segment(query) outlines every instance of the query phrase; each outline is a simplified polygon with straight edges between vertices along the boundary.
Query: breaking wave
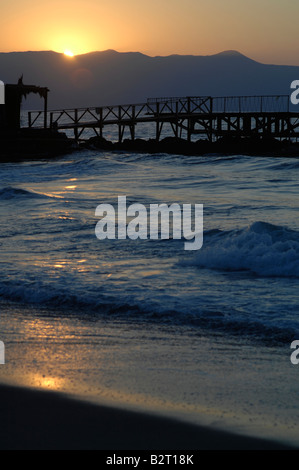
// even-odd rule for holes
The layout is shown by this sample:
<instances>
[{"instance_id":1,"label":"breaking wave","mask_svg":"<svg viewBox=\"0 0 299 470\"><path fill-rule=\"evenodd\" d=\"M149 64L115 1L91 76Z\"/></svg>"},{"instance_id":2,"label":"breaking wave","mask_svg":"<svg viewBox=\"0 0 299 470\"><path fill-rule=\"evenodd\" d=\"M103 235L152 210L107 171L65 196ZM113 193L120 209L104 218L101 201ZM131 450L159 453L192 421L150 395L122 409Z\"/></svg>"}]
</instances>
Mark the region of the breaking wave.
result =
<instances>
[{"instance_id":1,"label":"breaking wave","mask_svg":"<svg viewBox=\"0 0 299 470\"><path fill-rule=\"evenodd\" d=\"M239 230L224 231L216 230L208 232L204 235L204 240L203 247L192 260L184 261L185 263L211 269L230 271L248 271L256 275L270 277L299 277L299 233L284 227L270 224L265 222L256 222L247 227Z\"/></svg>"}]
</instances>

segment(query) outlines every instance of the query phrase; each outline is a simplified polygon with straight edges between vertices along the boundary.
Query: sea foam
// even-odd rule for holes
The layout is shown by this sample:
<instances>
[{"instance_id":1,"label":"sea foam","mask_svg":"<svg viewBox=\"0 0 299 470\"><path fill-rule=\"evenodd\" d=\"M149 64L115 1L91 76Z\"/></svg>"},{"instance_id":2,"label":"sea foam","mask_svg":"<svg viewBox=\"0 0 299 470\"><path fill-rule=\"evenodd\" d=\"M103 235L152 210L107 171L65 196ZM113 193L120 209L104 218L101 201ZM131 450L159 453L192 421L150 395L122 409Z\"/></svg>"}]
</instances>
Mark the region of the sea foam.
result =
<instances>
[{"instance_id":1,"label":"sea foam","mask_svg":"<svg viewBox=\"0 0 299 470\"><path fill-rule=\"evenodd\" d=\"M183 261L185 263L206 268L229 271L249 271L254 274L262 276L273 277L299 277L299 233L284 227L263 222L256 222L242 229L227 231L212 231L204 233L204 240L202 249L190 260Z\"/></svg>"}]
</instances>

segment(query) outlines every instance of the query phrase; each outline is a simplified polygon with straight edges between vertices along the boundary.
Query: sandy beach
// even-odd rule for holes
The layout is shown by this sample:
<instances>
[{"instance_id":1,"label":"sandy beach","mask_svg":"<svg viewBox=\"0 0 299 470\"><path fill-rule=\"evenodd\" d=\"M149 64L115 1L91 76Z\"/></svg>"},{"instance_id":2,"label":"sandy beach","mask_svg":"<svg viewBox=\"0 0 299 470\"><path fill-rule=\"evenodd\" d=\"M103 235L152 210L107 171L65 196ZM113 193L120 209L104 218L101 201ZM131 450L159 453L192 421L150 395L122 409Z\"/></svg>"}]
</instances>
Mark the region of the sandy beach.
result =
<instances>
[{"instance_id":1,"label":"sandy beach","mask_svg":"<svg viewBox=\"0 0 299 470\"><path fill-rule=\"evenodd\" d=\"M1 415L0 444L1 450L164 450L219 450L223 449L232 450L286 450L291 448L275 442L236 435L203 427L193 425L155 415L139 413L111 407L101 406L75 400L53 392L43 392L23 388L1 385L0 390L0 411Z\"/></svg>"},{"instance_id":2,"label":"sandy beach","mask_svg":"<svg viewBox=\"0 0 299 470\"><path fill-rule=\"evenodd\" d=\"M180 337L162 328L148 331L136 325L132 328L123 324L82 321L73 325L73 319L65 318L64 325L60 320L57 332L53 318L38 316L34 309L18 309L7 304L1 315L2 331L6 346L4 363L0 369L0 449L5 450L155 450L207 450L286 449L297 446L296 427L290 417L250 405L252 398L245 388L249 382L255 380L254 372L249 372L257 358L248 346L244 349L248 368L229 379L228 373L222 374L221 369L228 371L231 363L236 360L239 344L229 344L231 360L228 353L218 366L214 363L211 377L203 370L194 382L194 372L188 357L187 335ZM202 337L193 342L193 347L198 347L196 355L208 366L209 340ZM260 389L260 397L264 395L269 408L271 397L268 390ZM270 350L264 360L273 368L274 364L268 361L274 351ZM95 345L83 337L90 338L91 329L96 338ZM232 390L236 379L244 391ZM161 362L154 365L155 357L165 357L163 367ZM168 345L171 340L175 348L171 356ZM224 342L218 344L219 354L224 352ZM75 327L82 336L70 336ZM179 356L180 360L177 371L172 366ZM290 368L290 380L297 371ZM273 408L278 399L273 395ZM80 340L80 355L76 354ZM243 353L239 360L244 363ZM282 362L278 356L277 365ZM213 350L217 351L216 342ZM264 366L264 374L268 373Z\"/></svg>"}]
</instances>

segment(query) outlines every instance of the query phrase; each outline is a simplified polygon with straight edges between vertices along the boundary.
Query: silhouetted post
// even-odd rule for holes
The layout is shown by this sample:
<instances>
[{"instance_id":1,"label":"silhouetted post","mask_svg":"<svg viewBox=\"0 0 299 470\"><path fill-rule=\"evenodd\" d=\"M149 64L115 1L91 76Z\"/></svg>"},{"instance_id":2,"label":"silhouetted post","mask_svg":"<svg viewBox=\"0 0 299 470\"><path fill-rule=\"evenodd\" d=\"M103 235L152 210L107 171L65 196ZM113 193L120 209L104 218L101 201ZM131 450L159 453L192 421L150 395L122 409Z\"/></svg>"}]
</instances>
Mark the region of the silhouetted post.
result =
<instances>
[{"instance_id":1,"label":"silhouetted post","mask_svg":"<svg viewBox=\"0 0 299 470\"><path fill-rule=\"evenodd\" d=\"M217 117L217 131L218 137L221 133L222 129L222 118L218 116Z\"/></svg>"},{"instance_id":2,"label":"silhouetted post","mask_svg":"<svg viewBox=\"0 0 299 470\"><path fill-rule=\"evenodd\" d=\"M188 122L187 128L188 126L187 135L187 141L190 142L191 140L191 128L192 124L191 123L191 119L189 115L188 119L187 123Z\"/></svg>"},{"instance_id":3,"label":"silhouetted post","mask_svg":"<svg viewBox=\"0 0 299 470\"><path fill-rule=\"evenodd\" d=\"M249 135L251 131L251 117L249 116L243 116L243 131L245 135Z\"/></svg>"},{"instance_id":4,"label":"silhouetted post","mask_svg":"<svg viewBox=\"0 0 299 470\"><path fill-rule=\"evenodd\" d=\"M44 127L46 130L47 126L47 91L44 96Z\"/></svg>"},{"instance_id":5,"label":"silhouetted post","mask_svg":"<svg viewBox=\"0 0 299 470\"><path fill-rule=\"evenodd\" d=\"M100 108L99 110L100 120L99 118L100 126L99 128L100 132L100 137L103 138L103 108Z\"/></svg>"},{"instance_id":6,"label":"silhouetted post","mask_svg":"<svg viewBox=\"0 0 299 470\"><path fill-rule=\"evenodd\" d=\"M189 143L191 140L191 119L190 115L191 111L191 104L190 97L188 97L187 100L187 105L188 123L187 140Z\"/></svg>"},{"instance_id":7,"label":"silhouetted post","mask_svg":"<svg viewBox=\"0 0 299 470\"><path fill-rule=\"evenodd\" d=\"M175 138L178 139L178 108L179 104L177 100L176 102L176 113L175 128Z\"/></svg>"},{"instance_id":8,"label":"silhouetted post","mask_svg":"<svg viewBox=\"0 0 299 470\"><path fill-rule=\"evenodd\" d=\"M131 115L132 122L130 126L131 139L134 141L135 139L135 118L136 112L135 105L133 105L132 108L132 117Z\"/></svg>"},{"instance_id":9,"label":"silhouetted post","mask_svg":"<svg viewBox=\"0 0 299 470\"><path fill-rule=\"evenodd\" d=\"M122 129L121 120L122 122L121 115L121 106L118 106L118 136L119 134L118 142L121 143L122 141Z\"/></svg>"},{"instance_id":10,"label":"silhouetted post","mask_svg":"<svg viewBox=\"0 0 299 470\"><path fill-rule=\"evenodd\" d=\"M78 138L78 110L77 107L74 111L74 116L75 114L74 120L75 124L74 131L75 139L77 142Z\"/></svg>"},{"instance_id":11,"label":"silhouetted post","mask_svg":"<svg viewBox=\"0 0 299 470\"><path fill-rule=\"evenodd\" d=\"M157 115L156 124L156 140L158 143L160 136L160 131L159 114L160 110L159 109L159 102L156 102L156 117Z\"/></svg>"},{"instance_id":12,"label":"silhouetted post","mask_svg":"<svg viewBox=\"0 0 299 470\"><path fill-rule=\"evenodd\" d=\"M275 117L275 134L279 136L280 132L280 119L277 117Z\"/></svg>"}]
</instances>

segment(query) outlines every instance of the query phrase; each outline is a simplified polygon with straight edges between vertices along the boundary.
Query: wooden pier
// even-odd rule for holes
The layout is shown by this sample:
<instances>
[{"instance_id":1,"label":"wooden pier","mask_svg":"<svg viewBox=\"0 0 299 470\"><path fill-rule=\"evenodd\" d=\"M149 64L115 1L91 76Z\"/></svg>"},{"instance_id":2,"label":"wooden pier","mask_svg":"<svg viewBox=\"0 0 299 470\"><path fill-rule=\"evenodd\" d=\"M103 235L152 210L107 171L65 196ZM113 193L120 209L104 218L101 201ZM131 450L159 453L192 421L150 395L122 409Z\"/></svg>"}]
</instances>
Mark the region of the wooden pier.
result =
<instances>
[{"instance_id":1,"label":"wooden pier","mask_svg":"<svg viewBox=\"0 0 299 470\"><path fill-rule=\"evenodd\" d=\"M188 142L197 137L212 142L226 136L233 137L248 137L262 136L270 137L280 140L284 139L297 141L299 134L299 112L290 111L290 95L271 95L269 96L235 96L221 97L199 96L195 97L161 98L148 99L146 103L72 109L65 109L49 111L46 116L44 111L32 111L28 113L28 127L45 127L60 130L72 130L75 141L84 140L84 131L88 129L93 131L96 136L105 138L105 130L110 126L117 126L117 134L119 144L124 140L125 131L129 131L129 136L133 142L136 137L136 127L142 123L153 123L153 138L159 143L166 123L173 137L184 139Z\"/></svg>"}]
</instances>

